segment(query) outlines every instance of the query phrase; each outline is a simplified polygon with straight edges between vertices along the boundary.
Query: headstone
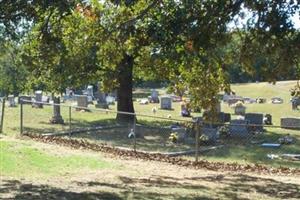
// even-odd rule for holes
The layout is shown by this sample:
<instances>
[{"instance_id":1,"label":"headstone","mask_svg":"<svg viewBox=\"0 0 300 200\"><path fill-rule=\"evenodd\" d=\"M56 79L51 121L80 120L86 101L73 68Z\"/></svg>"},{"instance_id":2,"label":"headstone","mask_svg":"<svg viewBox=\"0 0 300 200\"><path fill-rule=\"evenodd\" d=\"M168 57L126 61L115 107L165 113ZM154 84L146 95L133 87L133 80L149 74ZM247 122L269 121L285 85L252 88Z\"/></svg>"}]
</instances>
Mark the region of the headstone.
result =
<instances>
[{"instance_id":1,"label":"headstone","mask_svg":"<svg viewBox=\"0 0 300 200\"><path fill-rule=\"evenodd\" d=\"M66 88L65 91L66 96L70 97L74 95L74 93L72 89L68 88Z\"/></svg>"},{"instance_id":2,"label":"headstone","mask_svg":"<svg viewBox=\"0 0 300 200\"><path fill-rule=\"evenodd\" d=\"M264 118L264 124L268 125L272 125L272 115L270 114L266 114Z\"/></svg>"},{"instance_id":3,"label":"headstone","mask_svg":"<svg viewBox=\"0 0 300 200\"><path fill-rule=\"evenodd\" d=\"M281 126L282 128L291 129L300 129L300 117L282 117L281 120Z\"/></svg>"},{"instance_id":4,"label":"headstone","mask_svg":"<svg viewBox=\"0 0 300 200\"><path fill-rule=\"evenodd\" d=\"M23 96L19 96L18 98L18 102L20 105L22 99L23 102L21 103L26 104L31 104L32 98L32 96L31 96L21 95Z\"/></svg>"},{"instance_id":5,"label":"headstone","mask_svg":"<svg viewBox=\"0 0 300 200\"><path fill-rule=\"evenodd\" d=\"M298 108L299 105L300 107L300 97L293 97L291 101L292 105L292 110L297 110Z\"/></svg>"},{"instance_id":6,"label":"headstone","mask_svg":"<svg viewBox=\"0 0 300 200\"><path fill-rule=\"evenodd\" d=\"M262 104L266 103L267 99L265 98L260 97L256 99L256 102L260 104Z\"/></svg>"},{"instance_id":7,"label":"headstone","mask_svg":"<svg viewBox=\"0 0 300 200\"><path fill-rule=\"evenodd\" d=\"M225 102L227 102L231 97L231 95L227 93L226 92L223 96L223 99L221 99Z\"/></svg>"},{"instance_id":8,"label":"headstone","mask_svg":"<svg viewBox=\"0 0 300 200\"><path fill-rule=\"evenodd\" d=\"M161 103L160 105L161 109L165 109L170 110L172 109L172 98L168 96L162 96L160 99L160 103Z\"/></svg>"},{"instance_id":9,"label":"headstone","mask_svg":"<svg viewBox=\"0 0 300 200\"><path fill-rule=\"evenodd\" d=\"M107 101L108 105L114 105L115 103L115 97L113 96L108 95L106 98L106 103Z\"/></svg>"},{"instance_id":10,"label":"headstone","mask_svg":"<svg viewBox=\"0 0 300 200\"><path fill-rule=\"evenodd\" d=\"M8 106L11 107L16 107L16 104L14 95L9 95L8 98Z\"/></svg>"},{"instance_id":11,"label":"headstone","mask_svg":"<svg viewBox=\"0 0 300 200\"><path fill-rule=\"evenodd\" d=\"M50 99L48 96L42 96L42 102L47 103L49 103Z\"/></svg>"},{"instance_id":12,"label":"headstone","mask_svg":"<svg viewBox=\"0 0 300 200\"><path fill-rule=\"evenodd\" d=\"M219 119L221 123L224 123L232 121L231 120L231 114L229 113L220 112L219 115Z\"/></svg>"},{"instance_id":13,"label":"headstone","mask_svg":"<svg viewBox=\"0 0 300 200\"><path fill-rule=\"evenodd\" d=\"M243 97L239 96L231 96L227 101L228 105L230 106L238 102L239 102L239 101L244 103L244 101Z\"/></svg>"},{"instance_id":14,"label":"headstone","mask_svg":"<svg viewBox=\"0 0 300 200\"><path fill-rule=\"evenodd\" d=\"M106 94L103 92L99 90L96 93L95 91L94 97L96 98L97 102L97 104L95 106L96 108L107 109L109 108L109 105L106 100Z\"/></svg>"},{"instance_id":15,"label":"headstone","mask_svg":"<svg viewBox=\"0 0 300 200\"><path fill-rule=\"evenodd\" d=\"M248 124L250 123L246 120L231 120L230 123L229 128L229 132L232 137L240 137L242 138L249 137L249 133L250 133L248 129Z\"/></svg>"},{"instance_id":16,"label":"headstone","mask_svg":"<svg viewBox=\"0 0 300 200\"><path fill-rule=\"evenodd\" d=\"M245 97L244 100L245 103L250 104L256 103L256 99L251 98L249 97Z\"/></svg>"},{"instance_id":17,"label":"headstone","mask_svg":"<svg viewBox=\"0 0 300 200\"><path fill-rule=\"evenodd\" d=\"M178 137L178 142L182 142L185 141L186 137L187 139L186 129L184 128L179 127L175 128L172 128L172 133L177 133Z\"/></svg>"},{"instance_id":18,"label":"headstone","mask_svg":"<svg viewBox=\"0 0 300 200\"><path fill-rule=\"evenodd\" d=\"M55 124L64 124L64 121L61 115L60 108L60 106L58 105L53 105L53 115L51 119L50 118L50 123ZM58 97L54 97L53 99L53 103L56 104L60 104L60 98Z\"/></svg>"},{"instance_id":19,"label":"headstone","mask_svg":"<svg viewBox=\"0 0 300 200\"><path fill-rule=\"evenodd\" d=\"M234 109L234 113L237 115L245 115L246 111L246 107L242 105L238 105L240 106L236 106Z\"/></svg>"},{"instance_id":20,"label":"headstone","mask_svg":"<svg viewBox=\"0 0 300 200\"><path fill-rule=\"evenodd\" d=\"M279 97L274 97L271 99L273 105L274 104L282 104L283 103L283 99Z\"/></svg>"},{"instance_id":21,"label":"headstone","mask_svg":"<svg viewBox=\"0 0 300 200\"><path fill-rule=\"evenodd\" d=\"M190 117L191 113L190 114L191 110L190 112L190 107L188 103L183 102L182 104L181 102L181 116L184 117Z\"/></svg>"},{"instance_id":22,"label":"headstone","mask_svg":"<svg viewBox=\"0 0 300 200\"><path fill-rule=\"evenodd\" d=\"M245 120L249 121L249 125L251 129L251 130L256 131L262 132L263 130L263 118L264 118L263 114L257 113L249 113L245 114Z\"/></svg>"},{"instance_id":23,"label":"headstone","mask_svg":"<svg viewBox=\"0 0 300 200\"><path fill-rule=\"evenodd\" d=\"M149 104L149 100L147 99L141 99L140 102L141 105L145 105Z\"/></svg>"},{"instance_id":24,"label":"headstone","mask_svg":"<svg viewBox=\"0 0 300 200\"><path fill-rule=\"evenodd\" d=\"M150 103L159 103L158 91L156 90L152 90L151 93L150 100L149 98Z\"/></svg>"},{"instance_id":25,"label":"headstone","mask_svg":"<svg viewBox=\"0 0 300 200\"><path fill-rule=\"evenodd\" d=\"M36 91L35 92L35 96L34 101L36 102L33 103L33 107L38 108L43 108L43 104L41 103L36 103L38 102L42 102L42 93L44 93L40 90Z\"/></svg>"},{"instance_id":26,"label":"headstone","mask_svg":"<svg viewBox=\"0 0 300 200\"><path fill-rule=\"evenodd\" d=\"M84 109L88 107L88 97L85 95L78 95L76 96L77 102L77 106L81 108L77 108L76 110L86 110L88 109Z\"/></svg>"},{"instance_id":27,"label":"headstone","mask_svg":"<svg viewBox=\"0 0 300 200\"><path fill-rule=\"evenodd\" d=\"M202 128L201 130L203 135L207 136L208 140L208 142L213 143L215 143L218 139L219 138L218 129L216 128Z\"/></svg>"},{"instance_id":28,"label":"headstone","mask_svg":"<svg viewBox=\"0 0 300 200\"><path fill-rule=\"evenodd\" d=\"M88 85L86 90L87 96L94 97L93 88L93 86L92 85Z\"/></svg>"}]
</instances>

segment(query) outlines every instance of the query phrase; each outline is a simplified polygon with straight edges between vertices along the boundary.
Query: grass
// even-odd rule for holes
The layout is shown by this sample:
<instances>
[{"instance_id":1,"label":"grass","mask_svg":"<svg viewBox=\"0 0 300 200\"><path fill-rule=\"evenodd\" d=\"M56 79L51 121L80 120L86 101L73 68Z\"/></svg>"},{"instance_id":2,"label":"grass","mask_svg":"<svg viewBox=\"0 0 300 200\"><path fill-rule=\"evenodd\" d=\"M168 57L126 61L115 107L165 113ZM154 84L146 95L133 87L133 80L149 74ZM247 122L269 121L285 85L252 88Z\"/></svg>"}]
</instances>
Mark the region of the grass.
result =
<instances>
[{"instance_id":1,"label":"grass","mask_svg":"<svg viewBox=\"0 0 300 200\"><path fill-rule=\"evenodd\" d=\"M2 176L2 174L14 177L21 177L25 175L30 172L30 177L45 177L58 176L68 172L76 173L81 170L113 169L118 167L118 165L111 163L105 161L100 158L90 156L82 155L64 155L64 152L56 152L50 149L51 152L47 152L46 150L39 147L34 147L31 142L21 141L0 141L1 155L0 157L1 159L0 171Z\"/></svg>"},{"instance_id":2,"label":"grass","mask_svg":"<svg viewBox=\"0 0 300 200\"><path fill-rule=\"evenodd\" d=\"M245 141L238 141L224 140L225 146L226 147L203 154L203 158L214 161L238 162L243 163L260 163L275 166L286 166L299 167L299 162L278 160L269 160L266 154L279 153L300 153L299 147L300 145L300 131L283 129L267 128L267 132L259 138L250 138ZM295 81L289 81L285 82L280 82L275 85L264 83L236 84L232 85L232 89L239 95L252 98L263 97L270 101L271 98L276 96L284 99L284 103L279 105L269 103L263 104L246 104L247 112L270 113L273 117L274 125L280 125L280 117L285 116L300 116L300 111L293 111L289 102L290 96L289 90L294 86ZM49 123L52 113L52 107L46 106L42 109L33 109L29 104L24 107L24 123L25 131L40 133L65 131L69 130L69 109L66 107L61 107L61 112L65 121L65 125L53 125ZM186 145L175 145L168 142L169 132L162 129L158 131L153 131L156 129L147 129L144 139L138 139L137 144L137 149L152 151L179 151L193 148L194 144ZM85 138L115 146L133 147L133 141L128 139L127 136L133 125L128 124L123 128L110 131L95 131L82 134L75 136L81 138ZM111 124L115 124L115 114L96 111L88 112L80 112L72 109L72 128L79 128ZM173 120L180 119L190 120L192 119L180 117L180 103L173 103L173 110L168 111L158 109L158 112L154 115L151 110L154 107L159 107L159 104L155 104L141 105L135 101L135 108L136 112L153 116L166 117L171 114ZM20 108L10 108L6 107L4 126L4 132L8 135L15 135L19 134L20 124L19 120ZM251 144L251 141L259 140L263 139L268 142L277 142L278 138L287 134L292 135L296 140L296 144L283 146L279 149L263 149L257 144ZM174 121L168 121L160 119L138 116L138 122L150 126L165 126L174 123ZM139 89L135 91L135 97L143 97L149 94L151 90L143 89ZM233 113L233 109L226 104L222 103L222 111L231 113L233 118L237 117ZM116 106L110 106L110 110L116 110ZM165 91L159 90L161 95ZM200 113L193 113L193 115L200 115ZM91 109L94 106L90 105Z\"/></svg>"},{"instance_id":3,"label":"grass","mask_svg":"<svg viewBox=\"0 0 300 200\"><path fill-rule=\"evenodd\" d=\"M213 172L213 171L180 167L173 166L165 163L155 162L144 162L137 160L124 160L120 158L112 158L104 154L97 152L74 150L65 147L23 140L13 139L5 137L0 140L1 163L0 161L0 199L20 199L24 200L39 199L63 199L70 200L77 199L82 200L89 199L93 200L100 199L108 200L133 199L163 199L167 200L176 199L185 199L189 200L204 199L210 200L219 199L265 199L269 200L290 199L300 199L300 185L298 176L258 175L253 174L239 173Z\"/></svg>"}]
</instances>

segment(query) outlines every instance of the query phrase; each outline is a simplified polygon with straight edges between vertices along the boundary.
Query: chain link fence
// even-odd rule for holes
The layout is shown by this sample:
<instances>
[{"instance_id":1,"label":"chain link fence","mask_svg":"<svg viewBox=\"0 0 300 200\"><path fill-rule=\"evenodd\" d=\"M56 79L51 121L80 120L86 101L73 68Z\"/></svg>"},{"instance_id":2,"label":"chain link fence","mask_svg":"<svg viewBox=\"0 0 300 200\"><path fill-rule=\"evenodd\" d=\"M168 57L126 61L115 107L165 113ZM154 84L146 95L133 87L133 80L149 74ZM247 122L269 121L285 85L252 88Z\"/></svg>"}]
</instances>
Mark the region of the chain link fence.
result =
<instances>
[{"instance_id":1,"label":"chain link fence","mask_svg":"<svg viewBox=\"0 0 300 200\"><path fill-rule=\"evenodd\" d=\"M300 152L300 135L299 126L291 126L283 128L279 125L267 125L256 122L254 116L248 116L249 120L223 120L223 122L206 122L200 117L185 120L160 117L153 115L147 115L121 112L105 109L96 109L91 105L87 107L76 107L73 103L55 104L27 101L22 101L20 107L20 126L21 134L29 133L34 134L40 134L48 136L65 136L77 139L84 139L90 142L95 143L103 144L117 148L152 153L159 153L170 156L180 156L185 159L198 161L199 159L205 159L213 161L242 163L269 164L276 166L300 167L300 163L298 160ZM118 113L135 119L127 122L120 122L116 120ZM55 123L55 106L60 108L60 117L64 120L59 123Z\"/></svg>"}]
</instances>

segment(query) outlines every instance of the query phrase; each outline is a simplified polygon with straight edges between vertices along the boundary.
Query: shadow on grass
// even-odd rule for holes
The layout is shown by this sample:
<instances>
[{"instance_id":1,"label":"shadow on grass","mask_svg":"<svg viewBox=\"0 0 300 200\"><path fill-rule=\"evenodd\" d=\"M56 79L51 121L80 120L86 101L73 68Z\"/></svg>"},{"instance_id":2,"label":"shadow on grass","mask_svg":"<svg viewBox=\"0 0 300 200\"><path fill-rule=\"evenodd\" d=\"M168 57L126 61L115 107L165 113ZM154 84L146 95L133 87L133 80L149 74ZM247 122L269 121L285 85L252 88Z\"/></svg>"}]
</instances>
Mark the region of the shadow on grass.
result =
<instances>
[{"instance_id":1,"label":"shadow on grass","mask_svg":"<svg viewBox=\"0 0 300 200\"><path fill-rule=\"evenodd\" d=\"M251 175L242 174L224 175L193 176L183 178L179 178L172 176L163 176L158 175L154 176L140 178L125 176L118 176L119 182L113 183L98 181L74 182L69 185L68 189L64 189L43 184L26 183L18 180L5 180L1 181L0 198L4 200L15 199L19 200L58 199L72 200L74 199L83 200L87 199L91 200L102 199L106 200L131 199L186 199L190 200L195 199L249 199L257 198L262 199L266 198L287 199L300 199L300 184L291 183L287 183L267 177L258 177Z\"/></svg>"},{"instance_id":2,"label":"shadow on grass","mask_svg":"<svg viewBox=\"0 0 300 200\"><path fill-rule=\"evenodd\" d=\"M6 181L3 181L2 185L0 189L0 194L7 194L7 197L3 197L0 199L7 200L13 199L18 200L34 200L55 199L59 199L74 200L72 199L85 200L87 199L92 200L100 199L115 200L122 199L117 195L112 193L106 192L97 192L99 193L91 192L74 192L54 187L47 185L43 185L25 184L19 181L15 180L10 180Z\"/></svg>"}]
</instances>

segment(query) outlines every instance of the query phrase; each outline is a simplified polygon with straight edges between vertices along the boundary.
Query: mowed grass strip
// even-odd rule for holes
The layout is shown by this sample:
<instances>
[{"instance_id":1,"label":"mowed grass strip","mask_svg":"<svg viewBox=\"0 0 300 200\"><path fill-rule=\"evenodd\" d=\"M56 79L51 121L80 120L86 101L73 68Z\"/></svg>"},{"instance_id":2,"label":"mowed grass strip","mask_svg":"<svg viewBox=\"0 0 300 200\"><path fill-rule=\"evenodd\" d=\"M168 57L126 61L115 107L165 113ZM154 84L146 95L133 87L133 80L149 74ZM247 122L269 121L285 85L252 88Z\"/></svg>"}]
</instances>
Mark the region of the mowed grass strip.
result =
<instances>
[{"instance_id":1,"label":"mowed grass strip","mask_svg":"<svg viewBox=\"0 0 300 200\"><path fill-rule=\"evenodd\" d=\"M54 147L51 152L47 152L47 149L37 148L25 142L20 142L16 143L12 141L0 141L0 171L1 175L17 177L28 176L29 173L31 177L38 177L59 176L65 173L75 173L84 170L93 171L91 170L106 169L115 169L119 167L119 165L115 163L108 162L103 160L99 154L99 157L84 155L78 155L70 154L62 152L56 152Z\"/></svg>"}]
</instances>

